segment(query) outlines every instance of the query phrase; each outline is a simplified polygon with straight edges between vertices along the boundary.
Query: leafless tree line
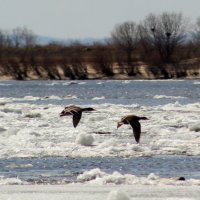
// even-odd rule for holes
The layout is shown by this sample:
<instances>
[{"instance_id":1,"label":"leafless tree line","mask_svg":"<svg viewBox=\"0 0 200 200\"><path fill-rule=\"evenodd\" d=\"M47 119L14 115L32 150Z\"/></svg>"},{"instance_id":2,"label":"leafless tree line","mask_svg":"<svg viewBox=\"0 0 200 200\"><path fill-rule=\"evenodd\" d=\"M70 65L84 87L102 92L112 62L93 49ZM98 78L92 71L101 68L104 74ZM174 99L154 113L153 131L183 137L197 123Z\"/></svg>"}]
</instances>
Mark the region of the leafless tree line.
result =
<instances>
[{"instance_id":1,"label":"leafless tree line","mask_svg":"<svg viewBox=\"0 0 200 200\"><path fill-rule=\"evenodd\" d=\"M135 66L139 60L155 68L155 66L160 68L165 75L166 72L165 67L170 64L177 68L182 61L193 58L200 58L200 18L198 18L196 23L192 25L187 18L180 13L169 13L165 12L159 15L153 14L149 14L144 20L139 23L132 21L122 23L115 26L111 32L110 40L105 43L95 43L88 45L81 44L80 42L75 42L67 45L56 43L52 43L45 45L41 45L37 43L37 37L34 32L25 27L18 27L10 31L0 30L0 70L4 73L13 74L16 79L25 79L30 70L34 71L37 75L42 77L45 71L47 79L60 79L62 78L58 72L58 66L64 71L64 75L72 79L87 79L87 64L89 63L95 68L97 72L109 76L113 76L113 67L116 62L118 66L126 66L126 73L132 75L136 75Z\"/></svg>"},{"instance_id":2,"label":"leafless tree line","mask_svg":"<svg viewBox=\"0 0 200 200\"><path fill-rule=\"evenodd\" d=\"M187 35L189 35L189 25L186 18L184 18L182 14L170 13L164 13L160 15L150 14L139 24L134 23L136 22L126 22L122 24L116 26L112 33L112 37L115 44L121 46L127 54L127 62L131 61L132 52L138 48L139 45L143 50L145 55L149 55L150 53L154 52L160 57L160 61L164 63L168 63L172 61L172 56L179 45L183 44L185 40Z\"/></svg>"},{"instance_id":3,"label":"leafless tree line","mask_svg":"<svg viewBox=\"0 0 200 200\"><path fill-rule=\"evenodd\" d=\"M26 27L16 27L18 28L14 28L12 31L8 31L0 30L0 46L7 47L17 47L15 48L22 47L29 47L35 45L37 41L36 40L36 35L33 33L34 32Z\"/></svg>"}]
</instances>

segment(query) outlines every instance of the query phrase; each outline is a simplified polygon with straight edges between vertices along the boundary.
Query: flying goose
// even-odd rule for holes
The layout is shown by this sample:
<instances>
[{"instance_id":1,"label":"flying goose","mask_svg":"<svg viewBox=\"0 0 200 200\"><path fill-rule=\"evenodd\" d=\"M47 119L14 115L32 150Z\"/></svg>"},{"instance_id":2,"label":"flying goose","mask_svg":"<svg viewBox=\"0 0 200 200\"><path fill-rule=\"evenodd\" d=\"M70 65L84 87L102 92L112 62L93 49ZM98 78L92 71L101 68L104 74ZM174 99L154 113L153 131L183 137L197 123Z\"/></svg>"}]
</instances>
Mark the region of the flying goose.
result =
<instances>
[{"instance_id":1,"label":"flying goose","mask_svg":"<svg viewBox=\"0 0 200 200\"><path fill-rule=\"evenodd\" d=\"M95 109L89 107L85 108L83 108L73 105L69 105L71 106L66 106L62 112L60 113L60 117L64 116L73 115L73 124L74 128L76 128L81 118L82 114L82 112L89 111L95 111Z\"/></svg>"},{"instance_id":2,"label":"flying goose","mask_svg":"<svg viewBox=\"0 0 200 200\"><path fill-rule=\"evenodd\" d=\"M141 126L139 120L148 120L148 118L144 117L140 117L133 115L129 115L124 117L123 117L119 123L118 121L117 127L118 129L121 125L126 124L130 124L133 130L134 136L137 143L139 143L141 132Z\"/></svg>"}]
</instances>

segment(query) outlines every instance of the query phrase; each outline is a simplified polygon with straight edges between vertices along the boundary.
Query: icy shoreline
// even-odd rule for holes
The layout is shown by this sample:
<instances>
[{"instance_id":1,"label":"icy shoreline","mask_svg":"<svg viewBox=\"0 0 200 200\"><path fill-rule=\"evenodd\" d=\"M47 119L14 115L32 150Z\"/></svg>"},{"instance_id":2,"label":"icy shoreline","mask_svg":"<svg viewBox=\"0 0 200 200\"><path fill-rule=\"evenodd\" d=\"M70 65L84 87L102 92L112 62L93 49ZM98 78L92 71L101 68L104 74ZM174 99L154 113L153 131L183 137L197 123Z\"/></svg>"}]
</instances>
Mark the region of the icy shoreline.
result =
<instances>
[{"instance_id":1,"label":"icy shoreline","mask_svg":"<svg viewBox=\"0 0 200 200\"><path fill-rule=\"evenodd\" d=\"M198 200L200 195L200 190L199 186L170 186L163 185L156 186L142 185L131 185L109 186L99 186L77 185L45 185L39 186L35 185L21 186L17 186L0 186L0 199L3 200L36 200L34 199L41 200L65 200L63 199L72 200L103 200L101 199L110 200L123 200L119 195L116 197L110 195L111 192L116 191L120 194L120 193L124 193L128 196L130 200L165 200Z\"/></svg>"}]
</instances>

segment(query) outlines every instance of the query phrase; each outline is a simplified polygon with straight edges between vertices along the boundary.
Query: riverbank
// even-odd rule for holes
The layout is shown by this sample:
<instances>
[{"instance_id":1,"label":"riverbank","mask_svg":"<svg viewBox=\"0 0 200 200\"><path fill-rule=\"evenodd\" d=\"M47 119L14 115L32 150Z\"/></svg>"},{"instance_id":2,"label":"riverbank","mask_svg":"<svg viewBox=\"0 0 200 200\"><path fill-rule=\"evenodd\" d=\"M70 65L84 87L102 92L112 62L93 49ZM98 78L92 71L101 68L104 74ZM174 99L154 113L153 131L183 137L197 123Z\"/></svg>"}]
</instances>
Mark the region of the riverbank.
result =
<instances>
[{"instance_id":1,"label":"riverbank","mask_svg":"<svg viewBox=\"0 0 200 200\"><path fill-rule=\"evenodd\" d=\"M21 65L19 66L15 66L12 70L0 70L0 80L50 80L65 80L96 79L107 79L122 80L145 79L175 79L179 78L186 79L200 79L200 67L199 60L193 60L188 60L176 66L172 65L166 65L161 67L155 66L149 66L144 63L140 62L135 63L131 66L125 65L127 64L122 65L114 64L111 66L96 66L95 64L89 63L78 65L55 65L46 67L42 66L29 66L29 67ZM4 68L1 66L2 69Z\"/></svg>"}]
</instances>

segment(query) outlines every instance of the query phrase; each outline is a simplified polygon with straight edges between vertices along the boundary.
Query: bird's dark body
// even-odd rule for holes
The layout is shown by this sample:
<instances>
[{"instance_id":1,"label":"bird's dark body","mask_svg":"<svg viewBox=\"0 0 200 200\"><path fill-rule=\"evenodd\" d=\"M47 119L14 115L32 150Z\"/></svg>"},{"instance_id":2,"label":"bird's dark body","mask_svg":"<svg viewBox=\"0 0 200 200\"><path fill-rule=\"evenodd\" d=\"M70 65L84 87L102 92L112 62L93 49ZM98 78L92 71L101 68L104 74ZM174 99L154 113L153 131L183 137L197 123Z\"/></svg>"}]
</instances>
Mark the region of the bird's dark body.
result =
<instances>
[{"instance_id":1,"label":"bird's dark body","mask_svg":"<svg viewBox=\"0 0 200 200\"><path fill-rule=\"evenodd\" d=\"M136 142L139 143L141 132L141 126L139 120L147 120L147 118L145 117L139 117L135 115L129 115L124 117L123 117L120 122L119 121L117 127L118 129L121 125L125 124L127 124L125 125L130 124L133 130L133 132Z\"/></svg>"},{"instance_id":2,"label":"bird's dark body","mask_svg":"<svg viewBox=\"0 0 200 200\"><path fill-rule=\"evenodd\" d=\"M69 105L71 106L66 106L62 112L61 111L60 116L67 116L72 115L73 117L73 125L75 129L78 124L81 118L82 114L82 112L89 111L94 111L94 109L92 108L83 108L73 105Z\"/></svg>"}]
</instances>

